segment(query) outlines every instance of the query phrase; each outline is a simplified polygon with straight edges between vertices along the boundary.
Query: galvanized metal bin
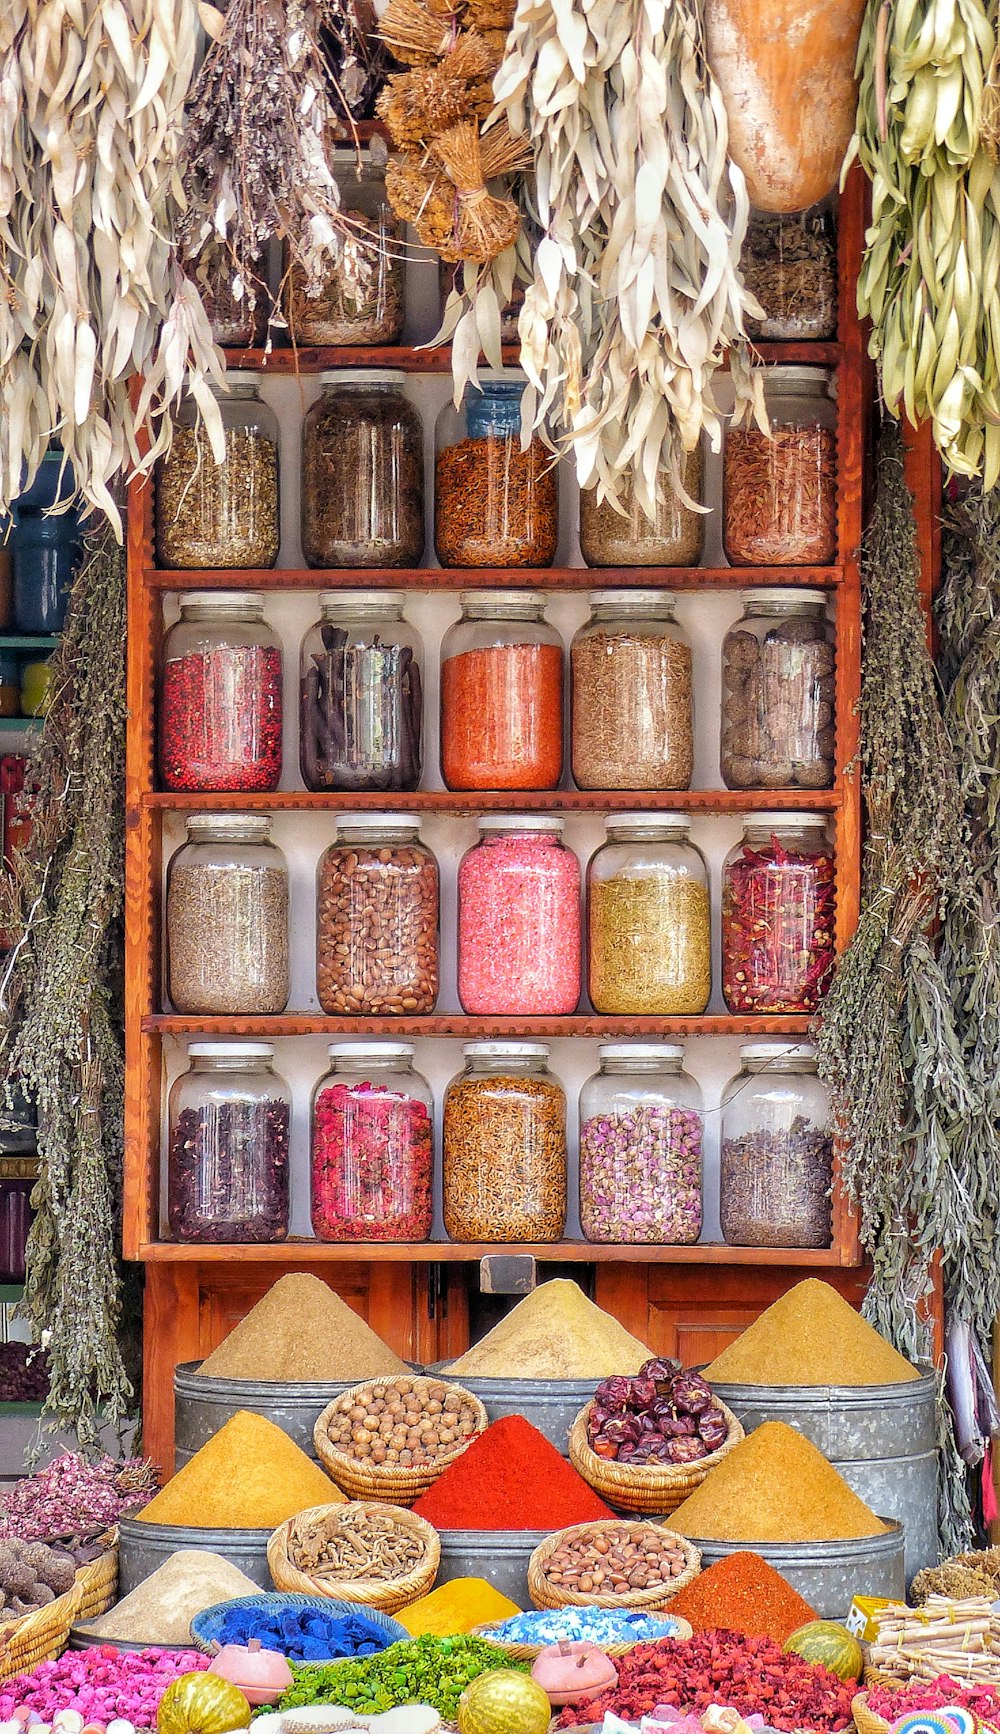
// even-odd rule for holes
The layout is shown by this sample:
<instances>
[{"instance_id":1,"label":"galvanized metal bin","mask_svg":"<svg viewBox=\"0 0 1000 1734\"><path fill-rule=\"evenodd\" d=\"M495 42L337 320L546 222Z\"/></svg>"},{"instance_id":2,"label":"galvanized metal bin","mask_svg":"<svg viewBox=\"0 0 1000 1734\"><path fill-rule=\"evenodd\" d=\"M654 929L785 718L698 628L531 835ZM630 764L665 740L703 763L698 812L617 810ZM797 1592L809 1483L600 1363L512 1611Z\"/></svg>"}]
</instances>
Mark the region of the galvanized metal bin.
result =
<instances>
[{"instance_id":1,"label":"galvanized metal bin","mask_svg":"<svg viewBox=\"0 0 1000 1734\"><path fill-rule=\"evenodd\" d=\"M437 1585L462 1577L471 1576L483 1578L523 1609L528 1609L533 1605L528 1591L527 1570L531 1554L549 1532L440 1530L439 1534L441 1549L440 1563L436 1581Z\"/></svg>"},{"instance_id":2,"label":"galvanized metal bin","mask_svg":"<svg viewBox=\"0 0 1000 1734\"><path fill-rule=\"evenodd\" d=\"M267 1545L272 1533L271 1529L228 1529L165 1525L124 1517L119 1524L119 1575L118 1596L121 1600L163 1564L178 1549L199 1549L214 1552L227 1560L263 1589L270 1590L274 1588L267 1565Z\"/></svg>"},{"instance_id":3,"label":"galvanized metal bin","mask_svg":"<svg viewBox=\"0 0 1000 1734\"><path fill-rule=\"evenodd\" d=\"M354 1379L340 1382L281 1382L219 1378L198 1374L199 1362L177 1364L174 1374L176 1468L180 1468L239 1411L245 1410L265 1417L283 1430L315 1461L313 1430L316 1420L331 1400L360 1381Z\"/></svg>"},{"instance_id":4,"label":"galvanized metal bin","mask_svg":"<svg viewBox=\"0 0 1000 1734\"><path fill-rule=\"evenodd\" d=\"M482 1400L490 1422L514 1414L524 1416L568 1459L568 1433L579 1412L593 1396L599 1379L556 1380L471 1377L449 1373L444 1363L428 1369L463 1387Z\"/></svg>"},{"instance_id":5,"label":"galvanized metal bin","mask_svg":"<svg viewBox=\"0 0 1000 1734\"><path fill-rule=\"evenodd\" d=\"M750 1542L731 1544L691 1537L702 1556L702 1571L732 1553L751 1550L767 1560L824 1619L845 1619L855 1594L901 1600L905 1597L903 1526L893 1522L885 1533L853 1540L781 1544Z\"/></svg>"}]
</instances>

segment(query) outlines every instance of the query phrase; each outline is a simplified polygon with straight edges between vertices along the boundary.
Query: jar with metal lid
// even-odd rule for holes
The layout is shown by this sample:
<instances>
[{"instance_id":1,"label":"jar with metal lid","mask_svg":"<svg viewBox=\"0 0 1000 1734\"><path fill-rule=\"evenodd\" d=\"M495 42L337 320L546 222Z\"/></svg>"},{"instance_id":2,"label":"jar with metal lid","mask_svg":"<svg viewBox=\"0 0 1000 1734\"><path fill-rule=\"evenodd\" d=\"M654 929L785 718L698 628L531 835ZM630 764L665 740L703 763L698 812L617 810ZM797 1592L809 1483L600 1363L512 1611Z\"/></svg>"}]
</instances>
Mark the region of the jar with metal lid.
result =
<instances>
[{"instance_id":1,"label":"jar with metal lid","mask_svg":"<svg viewBox=\"0 0 1000 1734\"><path fill-rule=\"evenodd\" d=\"M530 1042L477 1042L463 1047L464 1069L445 1089L443 1121L443 1208L446 1231L453 1240L468 1243L556 1242L564 1235L567 1201L566 1097L561 1086L548 1071L549 1046Z\"/></svg>"},{"instance_id":2,"label":"jar with metal lid","mask_svg":"<svg viewBox=\"0 0 1000 1734\"><path fill-rule=\"evenodd\" d=\"M580 789L627 790L687 789L690 785L693 769L694 716L691 644L675 616L676 599L666 591L592 591L590 620L576 633L571 646L571 744L573 777Z\"/></svg>"},{"instance_id":3,"label":"jar with metal lid","mask_svg":"<svg viewBox=\"0 0 1000 1734\"><path fill-rule=\"evenodd\" d=\"M401 814L354 813L337 816L335 840L321 856L317 874L317 992L323 1010L332 1015L379 1017L420 1015L433 1012L438 990L439 875L436 858L420 839L418 818Z\"/></svg>"},{"instance_id":4,"label":"jar with metal lid","mask_svg":"<svg viewBox=\"0 0 1000 1734\"><path fill-rule=\"evenodd\" d=\"M587 872L588 993L595 1012L610 1015L663 1016L699 1015L705 1011L711 992L710 904L707 865L701 852L690 840L690 819L677 813L612 814L606 821L607 841L594 853Z\"/></svg>"},{"instance_id":5,"label":"jar with metal lid","mask_svg":"<svg viewBox=\"0 0 1000 1734\"><path fill-rule=\"evenodd\" d=\"M333 167L340 194L341 213L351 227L347 238L337 238L318 283L310 283L294 260L289 263L285 287L285 307L292 341L302 346L388 346L399 342L405 318L404 235L386 196L384 166L369 155L360 158L353 148L333 152Z\"/></svg>"},{"instance_id":6,"label":"jar with metal lid","mask_svg":"<svg viewBox=\"0 0 1000 1734\"><path fill-rule=\"evenodd\" d=\"M833 786L836 761L834 632L827 614L825 594L820 590L763 588L744 591L742 616L724 637L722 656L723 696L721 740L721 771L727 787L735 789L800 787L814 790Z\"/></svg>"},{"instance_id":7,"label":"jar with metal lid","mask_svg":"<svg viewBox=\"0 0 1000 1734\"><path fill-rule=\"evenodd\" d=\"M276 566L280 543L278 424L274 412L260 399L258 378L252 372L228 371L225 387L210 386L221 416L225 446L223 460L217 464L198 406L188 398L175 414L172 444L156 466L155 508L157 557L163 567L197 569L264 569Z\"/></svg>"},{"instance_id":8,"label":"jar with metal lid","mask_svg":"<svg viewBox=\"0 0 1000 1734\"><path fill-rule=\"evenodd\" d=\"M272 792L278 788L282 766L282 656L280 638L264 619L264 596L254 592L187 592L179 598L180 617L164 637L159 715L159 773L167 790L218 792Z\"/></svg>"},{"instance_id":9,"label":"jar with metal lid","mask_svg":"<svg viewBox=\"0 0 1000 1734\"><path fill-rule=\"evenodd\" d=\"M837 555L837 460L836 415L831 374L811 367L774 367L764 371L764 388L771 433L765 434L753 423L727 426L724 449L723 538L727 556L732 565L828 565Z\"/></svg>"},{"instance_id":10,"label":"jar with metal lid","mask_svg":"<svg viewBox=\"0 0 1000 1734\"><path fill-rule=\"evenodd\" d=\"M303 419L301 533L304 558L311 568L387 568L419 566L424 550L423 428L419 413L403 393L404 374L390 370L360 369L352 372L332 371L320 375L322 391Z\"/></svg>"},{"instance_id":11,"label":"jar with metal lid","mask_svg":"<svg viewBox=\"0 0 1000 1734\"><path fill-rule=\"evenodd\" d=\"M403 613L405 595L395 591L325 592L320 595L320 619L303 637L300 659L300 771L307 790L412 790L419 785L422 766L422 641Z\"/></svg>"},{"instance_id":12,"label":"jar with metal lid","mask_svg":"<svg viewBox=\"0 0 1000 1734\"><path fill-rule=\"evenodd\" d=\"M599 1072L586 1081L580 1094L580 1220L585 1239L599 1243L687 1245L698 1241L702 1219L702 1155L704 1116L703 1099L697 1081L683 1069L684 1047L665 1043L604 1044L598 1048Z\"/></svg>"},{"instance_id":13,"label":"jar with metal lid","mask_svg":"<svg viewBox=\"0 0 1000 1734\"><path fill-rule=\"evenodd\" d=\"M274 1047L268 1043L205 1042L188 1044L189 1069L174 1082L169 1095L168 1220L173 1237L183 1242L257 1244L285 1240L289 1224L289 1138L291 1095L287 1084L273 1069Z\"/></svg>"},{"instance_id":14,"label":"jar with metal lid","mask_svg":"<svg viewBox=\"0 0 1000 1734\"><path fill-rule=\"evenodd\" d=\"M811 1044L792 1046L779 1042L761 1042L740 1048L741 1072L725 1087L721 1107L720 1209L723 1238L731 1245L811 1249L829 1247L832 1237L833 1142L829 1093L817 1074L816 1053Z\"/></svg>"},{"instance_id":15,"label":"jar with metal lid","mask_svg":"<svg viewBox=\"0 0 1000 1734\"><path fill-rule=\"evenodd\" d=\"M427 1240L432 1229L433 1095L429 1084L413 1067L414 1047L404 1043L333 1043L328 1050L332 1065L315 1087L312 1100L311 1208L313 1231L320 1240L331 1242Z\"/></svg>"},{"instance_id":16,"label":"jar with metal lid","mask_svg":"<svg viewBox=\"0 0 1000 1734\"><path fill-rule=\"evenodd\" d=\"M452 790L507 789L545 790L558 788L563 762L563 648L560 633L545 620L546 597L539 592L486 590L461 593L462 616L445 634L441 646L440 733L441 771L446 786Z\"/></svg>"},{"instance_id":17,"label":"jar with metal lid","mask_svg":"<svg viewBox=\"0 0 1000 1734\"><path fill-rule=\"evenodd\" d=\"M723 995L732 1013L805 1014L815 1012L832 975L835 955L835 882L833 853L823 814L778 812L747 815L741 842L727 854L723 867L721 925Z\"/></svg>"},{"instance_id":18,"label":"jar with metal lid","mask_svg":"<svg viewBox=\"0 0 1000 1734\"><path fill-rule=\"evenodd\" d=\"M836 224L832 211L821 205L802 212L774 214L766 212L752 212L740 260L745 285L764 310L764 318L747 318L747 331L751 337L775 341L817 341L837 336L837 247Z\"/></svg>"},{"instance_id":19,"label":"jar with metal lid","mask_svg":"<svg viewBox=\"0 0 1000 1734\"><path fill-rule=\"evenodd\" d=\"M225 1015L260 1015L283 1012L289 996L289 902L288 869L284 853L271 841L271 817L265 814L226 812L186 816L187 841L173 854L167 870L166 907L166 948L169 998L176 1012L184 1014Z\"/></svg>"},{"instance_id":20,"label":"jar with metal lid","mask_svg":"<svg viewBox=\"0 0 1000 1734\"><path fill-rule=\"evenodd\" d=\"M527 383L522 375L483 371L479 374L479 388L467 385L459 409L449 403L440 413L436 426L435 507L435 544L442 567L501 568L550 566L555 558L558 538L558 488L553 454L536 433L525 451L521 446L521 398Z\"/></svg>"},{"instance_id":21,"label":"jar with metal lid","mask_svg":"<svg viewBox=\"0 0 1000 1734\"><path fill-rule=\"evenodd\" d=\"M549 815L491 815L479 817L479 841L465 853L458 870L458 992L466 1015L563 1016L576 1011L581 987L580 869L576 855L562 843L563 820Z\"/></svg>"},{"instance_id":22,"label":"jar with metal lid","mask_svg":"<svg viewBox=\"0 0 1000 1734\"><path fill-rule=\"evenodd\" d=\"M651 520L635 497L630 479L625 482L621 497L621 511L607 501L598 502L596 488L580 490L579 546L585 563L591 567L652 567L697 566L704 546L706 515L691 508L676 491L668 473L660 476L664 496L656 505L655 517ZM704 467L701 443L684 457L681 479L684 491L697 505L703 503Z\"/></svg>"}]
</instances>

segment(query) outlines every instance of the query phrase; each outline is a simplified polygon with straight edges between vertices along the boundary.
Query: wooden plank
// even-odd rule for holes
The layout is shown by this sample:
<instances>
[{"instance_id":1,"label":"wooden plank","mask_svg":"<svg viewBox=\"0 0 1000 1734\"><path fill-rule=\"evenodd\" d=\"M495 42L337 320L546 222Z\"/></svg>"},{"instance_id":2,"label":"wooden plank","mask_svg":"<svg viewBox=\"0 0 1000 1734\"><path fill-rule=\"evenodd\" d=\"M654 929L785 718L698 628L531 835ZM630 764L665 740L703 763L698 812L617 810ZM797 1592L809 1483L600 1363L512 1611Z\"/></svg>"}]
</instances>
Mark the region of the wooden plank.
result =
<instances>
[{"instance_id":1,"label":"wooden plank","mask_svg":"<svg viewBox=\"0 0 1000 1734\"><path fill-rule=\"evenodd\" d=\"M226 349L227 367L258 372L266 376L286 376L313 375L327 370L363 368L393 369L414 375L435 376L451 372L451 346L444 344L436 347L406 345L335 347L307 347L275 346L270 349ZM779 342L760 342L754 346L764 364L810 363L836 366L841 354L839 343ZM505 365L518 366L519 344L506 342L502 347Z\"/></svg>"},{"instance_id":2,"label":"wooden plank","mask_svg":"<svg viewBox=\"0 0 1000 1734\"><path fill-rule=\"evenodd\" d=\"M192 794L155 791L143 795L141 804L155 811L318 811L439 812L467 818L483 812L550 812L679 811L714 813L758 812L766 799L768 810L833 811L841 801L838 790L808 791L789 789L778 791L687 790L656 794L634 791L494 791L460 792L429 790L398 793L290 790L273 793Z\"/></svg>"},{"instance_id":3,"label":"wooden plank","mask_svg":"<svg viewBox=\"0 0 1000 1734\"><path fill-rule=\"evenodd\" d=\"M753 1016L709 1015L688 1018L614 1017L585 1013L567 1017L467 1017L458 1013L424 1016L385 1018L330 1017L308 1013L290 1013L265 1016L215 1017L152 1013L141 1020L145 1033L243 1037L393 1035L406 1038L445 1036L477 1039L575 1036L588 1038L642 1036L709 1035L737 1036L806 1035L812 1026L809 1016Z\"/></svg>"},{"instance_id":4,"label":"wooden plank","mask_svg":"<svg viewBox=\"0 0 1000 1734\"><path fill-rule=\"evenodd\" d=\"M836 1268L841 1261L837 1249L787 1249L729 1246L719 1242L680 1246L601 1245L582 1241L567 1241L529 1244L465 1243L434 1241L406 1244L365 1242L339 1244L292 1238L270 1245L185 1244L153 1240L139 1247L139 1255L147 1264L170 1263L202 1265L238 1263L302 1267L364 1260L371 1265L403 1261L413 1265L432 1263L457 1264L478 1263L482 1257L507 1250L552 1263L726 1265L755 1267L759 1265Z\"/></svg>"},{"instance_id":5,"label":"wooden plank","mask_svg":"<svg viewBox=\"0 0 1000 1734\"><path fill-rule=\"evenodd\" d=\"M472 569L429 567L406 569L289 569L175 570L150 567L145 574L148 585L168 591L253 588L257 590L402 589L413 592L530 586L547 590L589 590L597 586L604 588L667 587L673 590L736 589L757 585L836 588L842 581L841 567L834 565L822 567L762 567L604 568L568 567Z\"/></svg>"}]
</instances>

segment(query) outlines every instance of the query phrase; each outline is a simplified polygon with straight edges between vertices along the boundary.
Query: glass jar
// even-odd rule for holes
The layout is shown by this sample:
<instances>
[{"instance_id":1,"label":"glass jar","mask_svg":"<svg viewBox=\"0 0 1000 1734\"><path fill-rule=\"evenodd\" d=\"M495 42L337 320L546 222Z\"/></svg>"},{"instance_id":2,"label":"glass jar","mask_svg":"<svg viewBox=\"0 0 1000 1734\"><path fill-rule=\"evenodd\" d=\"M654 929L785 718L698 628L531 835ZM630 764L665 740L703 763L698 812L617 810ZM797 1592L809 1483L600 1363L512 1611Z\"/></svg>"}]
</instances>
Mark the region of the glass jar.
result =
<instances>
[{"instance_id":1,"label":"glass jar","mask_svg":"<svg viewBox=\"0 0 1000 1734\"><path fill-rule=\"evenodd\" d=\"M562 844L563 820L552 816L486 815L479 819L479 840L463 857L458 870L458 993L466 1015L561 1016L576 1012L581 986L580 868L576 855Z\"/></svg>"},{"instance_id":2,"label":"glass jar","mask_svg":"<svg viewBox=\"0 0 1000 1734\"><path fill-rule=\"evenodd\" d=\"M721 740L721 773L728 789L801 787L811 789L829 788L834 782L836 760L834 635L822 590L752 589L743 593L743 614L724 639L722 657L723 693Z\"/></svg>"},{"instance_id":3,"label":"glass jar","mask_svg":"<svg viewBox=\"0 0 1000 1734\"><path fill-rule=\"evenodd\" d=\"M257 1015L283 1012L289 997L289 894L287 862L282 852L271 840L271 816L264 814L198 814L186 818L187 841L174 853L167 870L166 909L166 943L169 999L180 1014Z\"/></svg>"},{"instance_id":4,"label":"glass jar","mask_svg":"<svg viewBox=\"0 0 1000 1734\"><path fill-rule=\"evenodd\" d=\"M339 187L341 214L350 224L350 235L336 241L324 265L324 273L318 285L310 285L298 264L290 261L285 284L285 306L292 342L302 346L388 346L398 343L403 329L405 310L404 253L403 234L386 196L384 166L367 157L360 161L352 148L333 152L333 170Z\"/></svg>"},{"instance_id":5,"label":"glass jar","mask_svg":"<svg viewBox=\"0 0 1000 1734\"><path fill-rule=\"evenodd\" d=\"M694 716L691 643L675 617L675 598L667 592L622 590L590 593L591 620L576 633L571 646L571 744L573 777L579 789L660 790L689 788L693 770Z\"/></svg>"},{"instance_id":6,"label":"glass jar","mask_svg":"<svg viewBox=\"0 0 1000 1734\"><path fill-rule=\"evenodd\" d=\"M536 433L526 452L521 449L521 399L526 383L524 377L484 370L479 375L481 389L467 385L459 409L449 403L441 412L436 423L435 546L442 567L488 568L545 567L554 561L558 538L558 491L554 457Z\"/></svg>"},{"instance_id":7,"label":"glass jar","mask_svg":"<svg viewBox=\"0 0 1000 1734\"><path fill-rule=\"evenodd\" d=\"M37 1155L0 1154L0 1284L21 1284L25 1281L27 1241L34 1218L30 1198L39 1177L39 1164Z\"/></svg>"},{"instance_id":8,"label":"glass jar","mask_svg":"<svg viewBox=\"0 0 1000 1734\"><path fill-rule=\"evenodd\" d=\"M322 393L309 409L303 422L301 529L302 549L307 566L326 568L387 568L419 566L424 551L423 432L421 417L402 391L402 372L363 369L350 373L331 371L320 375Z\"/></svg>"},{"instance_id":9,"label":"glass jar","mask_svg":"<svg viewBox=\"0 0 1000 1734\"><path fill-rule=\"evenodd\" d=\"M777 1042L761 1042L740 1048L741 1072L727 1084L721 1103L721 1226L727 1244L784 1248L825 1248L831 1244L833 1149L829 1095L817 1072L815 1050L809 1043L793 1047Z\"/></svg>"},{"instance_id":10,"label":"glass jar","mask_svg":"<svg viewBox=\"0 0 1000 1734\"><path fill-rule=\"evenodd\" d=\"M285 1240L289 1221L289 1136L291 1097L287 1084L273 1069L274 1047L268 1043L205 1042L188 1045L190 1068L175 1081L169 1094L168 1219L173 1237L184 1242L257 1244Z\"/></svg>"},{"instance_id":11,"label":"glass jar","mask_svg":"<svg viewBox=\"0 0 1000 1734\"><path fill-rule=\"evenodd\" d=\"M317 874L317 991L323 1011L332 1015L389 1017L427 1014L434 1010L438 989L439 873L435 856L419 838L419 819L407 815L358 813L338 816L335 839L320 859Z\"/></svg>"},{"instance_id":12,"label":"glass jar","mask_svg":"<svg viewBox=\"0 0 1000 1734\"><path fill-rule=\"evenodd\" d=\"M684 1245L696 1243L701 1232L702 1192L703 1098L696 1080L683 1070L684 1048L678 1044L606 1044L598 1048L599 1072L585 1083L580 1094L580 1220L585 1239L599 1243Z\"/></svg>"},{"instance_id":13,"label":"glass jar","mask_svg":"<svg viewBox=\"0 0 1000 1734\"><path fill-rule=\"evenodd\" d=\"M662 1016L697 1016L705 1011L711 990L710 904L706 861L690 838L690 820L680 813L615 814L606 820L607 841L593 854L587 873L588 931L588 992L595 1013L611 1015Z\"/></svg>"},{"instance_id":14,"label":"glass jar","mask_svg":"<svg viewBox=\"0 0 1000 1734\"><path fill-rule=\"evenodd\" d=\"M478 1042L463 1047L464 1071L446 1087L443 1120L443 1208L446 1231L453 1240L468 1243L546 1243L561 1240L565 1229L567 1189L566 1100L562 1088L548 1071L549 1046L540 1043Z\"/></svg>"},{"instance_id":15,"label":"glass jar","mask_svg":"<svg viewBox=\"0 0 1000 1734\"><path fill-rule=\"evenodd\" d=\"M464 591L461 596L462 616L447 630L441 645L440 733L442 774L445 785L452 790L542 790L558 788L563 764L563 648L560 633L545 620L546 596L533 591Z\"/></svg>"},{"instance_id":16,"label":"glass jar","mask_svg":"<svg viewBox=\"0 0 1000 1734\"><path fill-rule=\"evenodd\" d=\"M219 346L240 349L260 347L265 342L268 326L268 299L265 281L266 265L260 254L251 262L255 280L249 284L236 271L233 259L226 244L212 239L186 271L197 287L210 324L213 339Z\"/></svg>"},{"instance_id":17,"label":"glass jar","mask_svg":"<svg viewBox=\"0 0 1000 1734\"><path fill-rule=\"evenodd\" d=\"M180 596L180 618L165 635L159 721L160 775L167 790L218 792L272 792L278 788L282 766L282 656L279 637L264 620L264 596L253 592L189 592Z\"/></svg>"},{"instance_id":18,"label":"glass jar","mask_svg":"<svg viewBox=\"0 0 1000 1734\"><path fill-rule=\"evenodd\" d=\"M13 539L14 595L14 614L17 633L55 635L63 630L69 598L81 554L80 530L76 513L49 514L23 514L19 517Z\"/></svg>"},{"instance_id":19,"label":"glass jar","mask_svg":"<svg viewBox=\"0 0 1000 1734\"><path fill-rule=\"evenodd\" d=\"M238 371L226 373L226 388L210 386L221 414L225 443L225 458L217 465L198 407L188 398L176 413L170 451L157 462L155 498L157 556L162 567L196 569L264 569L276 566L280 542L278 423L274 412L260 400L257 376Z\"/></svg>"},{"instance_id":20,"label":"glass jar","mask_svg":"<svg viewBox=\"0 0 1000 1734\"><path fill-rule=\"evenodd\" d=\"M359 1042L334 1044L327 1049L333 1064L314 1089L312 1104L311 1207L313 1231L319 1239L330 1242L427 1240L432 1229L433 1094L426 1080L413 1069L413 1045Z\"/></svg>"},{"instance_id":21,"label":"glass jar","mask_svg":"<svg viewBox=\"0 0 1000 1734\"><path fill-rule=\"evenodd\" d=\"M404 594L392 591L328 592L320 594L320 620L304 635L300 660L300 770L306 788L312 790L412 790L420 784L422 764L422 641L404 616Z\"/></svg>"},{"instance_id":22,"label":"glass jar","mask_svg":"<svg viewBox=\"0 0 1000 1734\"><path fill-rule=\"evenodd\" d=\"M23 716L33 717L46 716L51 705L53 692L53 672L51 658L24 661L21 666L20 707Z\"/></svg>"},{"instance_id":23,"label":"glass jar","mask_svg":"<svg viewBox=\"0 0 1000 1734\"><path fill-rule=\"evenodd\" d=\"M1 655L0 660L0 716L15 716L19 714L21 699L21 664L16 655Z\"/></svg>"},{"instance_id":24,"label":"glass jar","mask_svg":"<svg viewBox=\"0 0 1000 1734\"><path fill-rule=\"evenodd\" d=\"M816 1011L833 971L835 952L835 889L833 851L822 814L758 813L745 818L742 842L729 851L723 866L721 922L722 992L732 1013L806 1014Z\"/></svg>"},{"instance_id":25,"label":"glass jar","mask_svg":"<svg viewBox=\"0 0 1000 1734\"><path fill-rule=\"evenodd\" d=\"M618 510L608 501L598 502L596 490L591 487L580 492L579 546L585 563L591 567L646 567L697 566L704 546L706 515L692 510L675 492L668 473L661 477L665 497L657 505L655 518L651 521L633 494L631 480L626 481L621 499L624 512ZM703 502L703 455L700 443L685 456L682 480L685 493L699 504Z\"/></svg>"},{"instance_id":26,"label":"glass jar","mask_svg":"<svg viewBox=\"0 0 1000 1734\"><path fill-rule=\"evenodd\" d=\"M767 368L764 373L764 390L771 431L767 436L755 424L727 427L724 446L723 536L726 555L732 565L826 565L835 560L837 551L837 464L836 413L831 376L825 370L798 366Z\"/></svg>"},{"instance_id":27,"label":"glass jar","mask_svg":"<svg viewBox=\"0 0 1000 1734\"><path fill-rule=\"evenodd\" d=\"M745 286L765 310L763 319L747 318L747 330L750 337L778 341L834 339L837 329L837 237L833 212L822 207L792 214L752 213L740 260Z\"/></svg>"}]
</instances>

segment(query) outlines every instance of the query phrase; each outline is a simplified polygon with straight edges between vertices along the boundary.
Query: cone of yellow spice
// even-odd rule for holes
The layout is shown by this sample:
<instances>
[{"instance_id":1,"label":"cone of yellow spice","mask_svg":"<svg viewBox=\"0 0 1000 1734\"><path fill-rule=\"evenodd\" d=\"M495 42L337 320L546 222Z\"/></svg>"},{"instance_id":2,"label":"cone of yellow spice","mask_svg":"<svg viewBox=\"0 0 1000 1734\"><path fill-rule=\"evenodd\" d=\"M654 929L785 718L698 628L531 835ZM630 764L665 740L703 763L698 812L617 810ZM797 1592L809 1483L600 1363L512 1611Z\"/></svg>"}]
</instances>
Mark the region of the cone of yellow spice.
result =
<instances>
[{"instance_id":1,"label":"cone of yellow spice","mask_svg":"<svg viewBox=\"0 0 1000 1734\"><path fill-rule=\"evenodd\" d=\"M704 1377L713 1384L862 1387L916 1381L921 1375L829 1284L818 1279L807 1279L794 1286L767 1309L704 1369Z\"/></svg>"},{"instance_id":2,"label":"cone of yellow spice","mask_svg":"<svg viewBox=\"0 0 1000 1734\"><path fill-rule=\"evenodd\" d=\"M725 1457L670 1517L670 1528L695 1540L747 1543L790 1543L855 1539L886 1533L886 1526L852 1490L816 1446L783 1422L766 1422L754 1430Z\"/></svg>"},{"instance_id":3,"label":"cone of yellow spice","mask_svg":"<svg viewBox=\"0 0 1000 1734\"><path fill-rule=\"evenodd\" d=\"M305 1508L345 1501L345 1495L329 1478L278 1426L258 1414L240 1410L188 1461L138 1515L138 1520L152 1523L200 1528L272 1530Z\"/></svg>"}]
</instances>

